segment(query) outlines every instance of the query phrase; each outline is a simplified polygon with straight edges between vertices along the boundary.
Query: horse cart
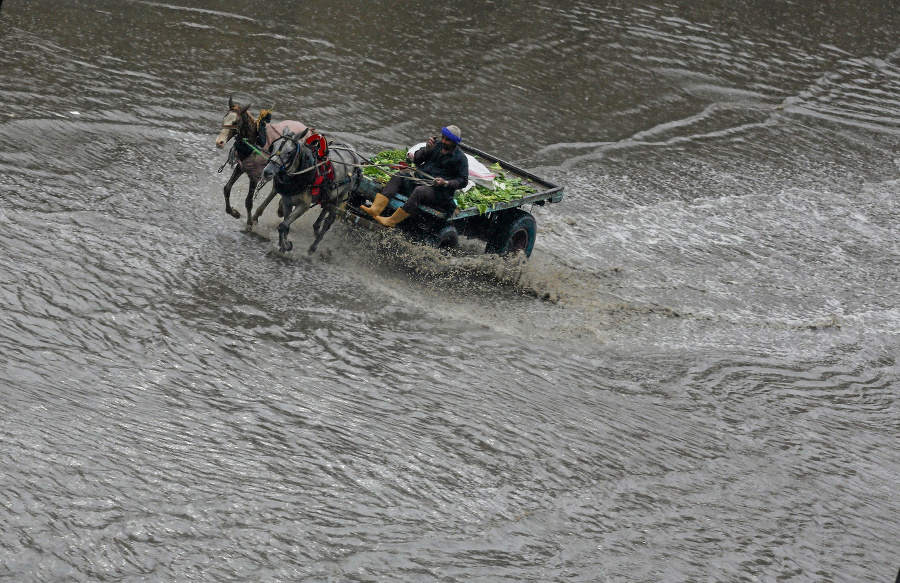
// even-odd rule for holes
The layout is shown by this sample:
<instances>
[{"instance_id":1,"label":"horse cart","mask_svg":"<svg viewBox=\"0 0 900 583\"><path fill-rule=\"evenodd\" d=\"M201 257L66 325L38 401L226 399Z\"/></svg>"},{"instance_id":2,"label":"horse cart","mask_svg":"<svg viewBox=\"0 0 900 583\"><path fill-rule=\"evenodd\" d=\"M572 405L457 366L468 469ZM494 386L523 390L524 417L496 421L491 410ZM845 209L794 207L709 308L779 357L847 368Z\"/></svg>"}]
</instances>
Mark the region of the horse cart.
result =
<instances>
[{"instance_id":1,"label":"horse cart","mask_svg":"<svg viewBox=\"0 0 900 583\"><path fill-rule=\"evenodd\" d=\"M223 168L230 162L235 169L223 190L227 213L238 219L242 214L230 204L230 189L240 175L246 172L251 182L245 202L248 227L252 228L273 198L280 194L279 214L283 219L278 226L280 251L287 252L294 247L288 238L291 224L316 204L323 208L313 227L316 237L308 252L313 252L336 218L341 217L360 226L380 230L385 228L358 207L375 198L384 185L380 180L391 177L383 168L398 172L413 172L406 163L405 151L395 150L401 157L393 164L377 163L360 155L352 145L334 143L304 124L289 120L271 124L268 110L261 110L256 121L248 112L249 106L240 106L229 99L229 107L215 144L220 149L234 137L235 143ZM459 144L469 159L470 192L456 191L456 208L450 213L423 205L397 228L411 239L439 248L456 248L460 235L486 241L485 252L506 255L521 253L531 256L537 232L535 218L523 207L560 202L563 197L563 188L497 157L465 144ZM270 180L273 185L270 195L253 211L252 206L257 192ZM391 199L387 210L392 211L406 203L407 197L400 195ZM374 180L366 172L373 169L377 174ZM491 195L499 188L503 190L499 196Z\"/></svg>"},{"instance_id":2,"label":"horse cart","mask_svg":"<svg viewBox=\"0 0 900 583\"><path fill-rule=\"evenodd\" d=\"M563 197L563 188L497 157L465 144L459 144L462 150L481 164L501 171L507 177L512 177L526 187L526 194L518 198L496 203L458 206L454 211L446 213L424 205L408 219L395 227L411 240L439 248L449 249L457 246L460 235L486 241L485 253L495 253L503 256L524 253L525 257L531 256L537 233L536 223L532 214L522 207L533 205L542 206L548 203L559 203ZM356 225L377 229L385 229L359 208L361 204L371 201L381 190L382 184L366 176L362 176L357 186L350 194L346 211L342 213L344 219ZM388 211L392 211L402 205L408 197L399 195L389 201Z\"/></svg>"}]
</instances>

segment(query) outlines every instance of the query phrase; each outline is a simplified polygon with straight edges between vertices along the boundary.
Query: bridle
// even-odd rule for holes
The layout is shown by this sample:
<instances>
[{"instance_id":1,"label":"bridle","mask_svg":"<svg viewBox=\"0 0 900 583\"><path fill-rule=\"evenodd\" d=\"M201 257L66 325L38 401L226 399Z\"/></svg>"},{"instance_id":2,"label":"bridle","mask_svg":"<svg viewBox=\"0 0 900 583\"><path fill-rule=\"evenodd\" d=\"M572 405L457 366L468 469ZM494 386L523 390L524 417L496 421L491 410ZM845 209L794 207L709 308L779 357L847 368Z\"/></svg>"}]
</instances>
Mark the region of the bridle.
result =
<instances>
[{"instance_id":1,"label":"bridle","mask_svg":"<svg viewBox=\"0 0 900 583\"><path fill-rule=\"evenodd\" d=\"M234 123L228 124L224 123L226 118L232 113L238 113L238 110L230 110L223 119L222 129L226 129L234 132L238 132L242 125L241 122L248 118L250 119L250 124L244 124L250 131L246 132L249 136L252 134L252 125L253 121L247 113L243 115L236 115Z\"/></svg>"},{"instance_id":2,"label":"bridle","mask_svg":"<svg viewBox=\"0 0 900 583\"><path fill-rule=\"evenodd\" d=\"M237 132L238 128L237 122L240 116L235 116L235 121L229 124L226 124L225 121L232 113L237 113L237 110L230 110L223 118L222 129L229 130L229 136L226 142L234 137Z\"/></svg>"},{"instance_id":3,"label":"bridle","mask_svg":"<svg viewBox=\"0 0 900 583\"><path fill-rule=\"evenodd\" d=\"M276 140L271 149L272 153L269 158L270 162L275 161L279 166L279 172L285 172L286 176L294 177L305 173L310 169L305 169L302 171L297 172L302 156L302 151L305 147L300 140L296 140L291 136L282 136ZM283 152L288 140L295 145L292 149L294 154L289 163L285 164Z\"/></svg>"},{"instance_id":4,"label":"bridle","mask_svg":"<svg viewBox=\"0 0 900 583\"><path fill-rule=\"evenodd\" d=\"M284 182L297 184L299 188L311 188L316 182L316 171L329 163L328 158L317 163L312 151L304 142L302 138L292 135L283 135L273 143L271 149L272 153L269 157L269 164L275 164L278 168L274 175L282 173ZM293 156L286 164L285 160L286 155L285 149L289 140L293 144ZM299 170L302 160L312 162L308 167Z\"/></svg>"}]
</instances>

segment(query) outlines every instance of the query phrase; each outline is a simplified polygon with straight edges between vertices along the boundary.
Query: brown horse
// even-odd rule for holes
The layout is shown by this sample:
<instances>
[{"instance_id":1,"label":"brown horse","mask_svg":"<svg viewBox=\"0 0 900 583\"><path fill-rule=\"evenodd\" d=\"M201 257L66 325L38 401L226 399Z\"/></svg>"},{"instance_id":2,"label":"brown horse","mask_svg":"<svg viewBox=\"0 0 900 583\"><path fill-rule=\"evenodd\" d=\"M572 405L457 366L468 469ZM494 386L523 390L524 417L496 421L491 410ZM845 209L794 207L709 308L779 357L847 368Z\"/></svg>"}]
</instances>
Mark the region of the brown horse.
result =
<instances>
[{"instance_id":1,"label":"brown horse","mask_svg":"<svg viewBox=\"0 0 900 583\"><path fill-rule=\"evenodd\" d=\"M216 140L216 147L222 149L230 139L235 138L228 160L219 170L221 172L228 163L233 164L233 172L224 187L225 211L236 219L241 217L241 213L230 205L230 195L232 187L241 176L246 173L249 180L249 188L245 202L248 224L251 224L253 197L267 159L258 153L254 147L261 151L259 135L259 123L264 120L267 112L261 111L258 119L254 119L248 112L249 105L242 107L234 103L232 98L229 98L229 109L223 120L222 129Z\"/></svg>"},{"instance_id":2,"label":"brown horse","mask_svg":"<svg viewBox=\"0 0 900 583\"><path fill-rule=\"evenodd\" d=\"M255 222L252 207L254 195L261 178L263 170L268 160L268 155L273 141L282 135L286 129L293 133L305 134L307 126L299 122L290 120L270 124L271 115L268 110L261 110L258 118L254 119L248 112L249 104L244 107L234 103L230 96L229 101L229 109L223 120L222 129L216 140L216 147L222 149L231 138L235 140L227 162L219 169L220 173L229 162L233 165L234 169L230 178L223 188L227 213L236 218L241 218L240 212L233 208L230 203L231 189L240 176L246 173L250 182L245 204L247 212L247 225L252 226Z\"/></svg>"}]
</instances>

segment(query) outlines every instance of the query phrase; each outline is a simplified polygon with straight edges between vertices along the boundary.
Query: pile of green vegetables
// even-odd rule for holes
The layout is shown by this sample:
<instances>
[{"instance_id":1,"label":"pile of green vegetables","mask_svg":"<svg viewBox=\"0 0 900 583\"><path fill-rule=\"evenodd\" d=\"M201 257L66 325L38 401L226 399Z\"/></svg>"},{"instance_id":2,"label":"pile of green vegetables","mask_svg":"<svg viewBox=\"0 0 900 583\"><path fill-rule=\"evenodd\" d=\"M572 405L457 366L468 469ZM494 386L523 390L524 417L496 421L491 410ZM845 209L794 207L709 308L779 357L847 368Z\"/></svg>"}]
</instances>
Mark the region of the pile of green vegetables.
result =
<instances>
[{"instance_id":1,"label":"pile of green vegetables","mask_svg":"<svg viewBox=\"0 0 900 583\"><path fill-rule=\"evenodd\" d=\"M407 164L409 163L406 157L407 151L403 149L390 149L379 152L368 159L369 163L375 165L386 165ZM389 168L371 166L367 166L362 169L364 175L384 185L390 179L394 172Z\"/></svg>"},{"instance_id":2,"label":"pile of green vegetables","mask_svg":"<svg viewBox=\"0 0 900 583\"><path fill-rule=\"evenodd\" d=\"M493 205L516 200L537 192L535 188L527 185L518 177L508 177L499 164L495 164L489 168L496 176L494 180L495 190L490 189L478 183L466 192L458 192L456 199L457 206L462 210L476 207L481 215L488 211ZM381 151L368 159L371 164L387 165L398 164L409 164L406 155L406 150L399 149ZM392 169L369 166L363 169L363 173L370 178L384 184L389 180L393 173Z\"/></svg>"},{"instance_id":3,"label":"pile of green vegetables","mask_svg":"<svg viewBox=\"0 0 900 583\"><path fill-rule=\"evenodd\" d=\"M455 200L460 209L476 207L482 215L495 204L513 201L537 192L535 188L525 184L521 178L515 177L508 178L499 164L495 164L489 168L495 175L493 182L496 187L493 191L481 184L477 184L466 192L460 192Z\"/></svg>"}]
</instances>

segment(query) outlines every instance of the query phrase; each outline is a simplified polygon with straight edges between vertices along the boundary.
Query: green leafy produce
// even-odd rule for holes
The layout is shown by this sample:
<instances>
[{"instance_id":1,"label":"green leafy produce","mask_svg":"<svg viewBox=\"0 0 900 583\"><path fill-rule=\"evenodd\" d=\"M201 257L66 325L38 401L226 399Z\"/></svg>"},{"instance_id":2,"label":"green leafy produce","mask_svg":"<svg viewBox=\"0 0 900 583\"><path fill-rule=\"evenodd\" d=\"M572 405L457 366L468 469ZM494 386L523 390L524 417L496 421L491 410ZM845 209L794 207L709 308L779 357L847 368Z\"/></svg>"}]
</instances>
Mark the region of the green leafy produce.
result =
<instances>
[{"instance_id":1,"label":"green leafy produce","mask_svg":"<svg viewBox=\"0 0 900 583\"><path fill-rule=\"evenodd\" d=\"M467 192L459 193L456 199L457 204L460 209L477 208L480 214L485 213L496 204L513 201L538 192L534 188L527 185L518 177L507 178L506 174L498 163L490 167L496 176L493 182L496 187L493 191L484 186L477 184Z\"/></svg>"},{"instance_id":2,"label":"green leafy produce","mask_svg":"<svg viewBox=\"0 0 900 583\"><path fill-rule=\"evenodd\" d=\"M455 200L459 208L463 210L475 207L482 215L496 204L513 201L538 192L535 188L527 185L518 177L508 177L499 164L495 164L490 168L496 176L494 180L495 191L478 184L466 192L458 192ZM380 152L369 158L370 163L381 165L409 164L406 156L407 152L403 149L393 149ZM387 182L395 171L389 168L381 168L370 166L363 169L364 175L383 184Z\"/></svg>"},{"instance_id":3,"label":"green leafy produce","mask_svg":"<svg viewBox=\"0 0 900 583\"><path fill-rule=\"evenodd\" d=\"M370 164L383 165L408 164L407 156L407 151L403 149L390 149L378 153L369 158ZM368 166L362 169L364 175L383 184L387 182L394 173L391 169L372 166Z\"/></svg>"}]
</instances>

